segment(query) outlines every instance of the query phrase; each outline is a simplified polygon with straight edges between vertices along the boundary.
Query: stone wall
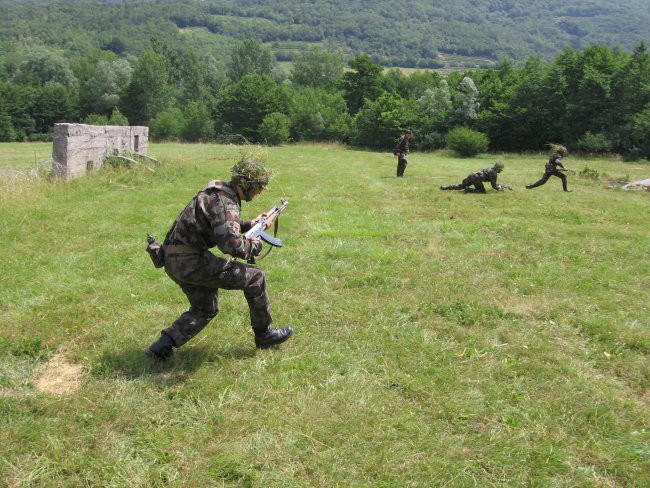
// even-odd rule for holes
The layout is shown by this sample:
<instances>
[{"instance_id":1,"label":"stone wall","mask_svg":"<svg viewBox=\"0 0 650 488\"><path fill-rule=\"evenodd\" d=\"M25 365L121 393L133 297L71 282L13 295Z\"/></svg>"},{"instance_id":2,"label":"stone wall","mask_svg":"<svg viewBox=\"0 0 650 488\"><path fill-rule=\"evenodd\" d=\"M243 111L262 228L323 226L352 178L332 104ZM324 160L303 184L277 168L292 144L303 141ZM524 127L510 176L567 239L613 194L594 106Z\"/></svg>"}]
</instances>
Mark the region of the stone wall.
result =
<instances>
[{"instance_id":1,"label":"stone wall","mask_svg":"<svg viewBox=\"0 0 650 488\"><path fill-rule=\"evenodd\" d=\"M53 151L52 156L55 171L68 179L84 175L88 172L100 168L105 158L116 153L126 151L143 155L147 155L148 145L148 127L142 126L100 126L77 124L60 123L54 125L53 136Z\"/></svg>"}]
</instances>

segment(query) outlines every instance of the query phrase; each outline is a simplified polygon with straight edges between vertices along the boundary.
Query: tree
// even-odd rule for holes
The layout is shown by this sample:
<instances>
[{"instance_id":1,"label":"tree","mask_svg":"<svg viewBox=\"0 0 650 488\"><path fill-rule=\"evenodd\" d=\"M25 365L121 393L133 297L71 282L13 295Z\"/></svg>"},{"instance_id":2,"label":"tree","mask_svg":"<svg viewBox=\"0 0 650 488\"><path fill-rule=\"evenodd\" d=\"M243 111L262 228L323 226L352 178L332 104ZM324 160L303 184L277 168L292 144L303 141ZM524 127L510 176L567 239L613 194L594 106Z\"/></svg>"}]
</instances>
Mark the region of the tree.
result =
<instances>
[{"instance_id":1,"label":"tree","mask_svg":"<svg viewBox=\"0 0 650 488\"><path fill-rule=\"evenodd\" d=\"M446 112L451 109L452 105L451 96L448 84L446 80L442 79L437 87L430 89L426 89L424 95L418 99L418 101L427 115L433 118L439 118Z\"/></svg>"},{"instance_id":2,"label":"tree","mask_svg":"<svg viewBox=\"0 0 650 488\"><path fill-rule=\"evenodd\" d=\"M192 142L203 141L209 141L214 137L215 125L210 112L206 106L202 103L197 101L191 101L184 110L185 125L181 133L184 140Z\"/></svg>"},{"instance_id":3,"label":"tree","mask_svg":"<svg viewBox=\"0 0 650 488\"><path fill-rule=\"evenodd\" d=\"M10 117L11 125L13 129L14 140L22 140L34 133L36 125L33 115L33 111L37 96L38 88L31 86L19 85L9 82L0 82L0 112L4 112Z\"/></svg>"},{"instance_id":4,"label":"tree","mask_svg":"<svg viewBox=\"0 0 650 488\"><path fill-rule=\"evenodd\" d=\"M435 87L426 89L421 97L417 99L418 103L418 109L416 113L416 120L412 126L416 131L418 135L417 140L417 147L424 149L435 149L444 147L445 143L444 138L444 134L449 123L452 107L452 102L450 90L446 79L441 79Z\"/></svg>"},{"instance_id":5,"label":"tree","mask_svg":"<svg viewBox=\"0 0 650 488\"><path fill-rule=\"evenodd\" d=\"M612 82L612 89L614 100L612 127L611 133L617 150L626 152L639 147L637 124L637 116L645 112L650 100L650 56L646 43L641 41L634 50L631 56L616 74Z\"/></svg>"},{"instance_id":6,"label":"tree","mask_svg":"<svg viewBox=\"0 0 650 488\"><path fill-rule=\"evenodd\" d=\"M220 97L219 110L222 122L228 125L232 131L240 134L246 138L255 141L259 141L259 127L266 115L275 112L288 113L288 97L284 90L270 76L254 74L247 74L239 81L231 85L223 91Z\"/></svg>"},{"instance_id":7,"label":"tree","mask_svg":"<svg viewBox=\"0 0 650 488\"><path fill-rule=\"evenodd\" d=\"M553 103L553 109L562 110L563 99L559 99L552 102L545 97L545 89L543 85L543 81L547 75L548 66L544 65L539 56L533 56L526 63L524 68L519 71L518 76L519 80L514 88L509 110L511 121L510 132L511 148L523 150L531 148L542 148L547 141L556 139L548 139L546 124L548 117L544 115L548 109L546 103ZM564 81L559 79L556 83L560 84Z\"/></svg>"},{"instance_id":8,"label":"tree","mask_svg":"<svg viewBox=\"0 0 650 488\"><path fill-rule=\"evenodd\" d=\"M16 132L13 126L10 115L0 110L0 142L11 142L16 140Z\"/></svg>"},{"instance_id":9,"label":"tree","mask_svg":"<svg viewBox=\"0 0 650 488\"><path fill-rule=\"evenodd\" d=\"M475 128L488 136L492 148L504 150L515 147L512 141L512 114L513 110L512 103L513 94L518 82L518 75L511 63L504 61L494 70L483 70L471 73L479 89L481 108Z\"/></svg>"},{"instance_id":10,"label":"tree","mask_svg":"<svg viewBox=\"0 0 650 488\"><path fill-rule=\"evenodd\" d=\"M253 39L248 39L236 46L232 53L230 61L228 64L228 75L231 80L235 82L241 80L244 76L249 74L266 75L271 75L274 65L274 57L269 48L265 48L257 41Z\"/></svg>"},{"instance_id":11,"label":"tree","mask_svg":"<svg viewBox=\"0 0 650 488\"><path fill-rule=\"evenodd\" d=\"M460 106L456 111L456 115L461 122L465 124L471 124L477 120L480 108L479 97L479 92L472 78L465 76L459 85L458 89L460 96Z\"/></svg>"},{"instance_id":12,"label":"tree","mask_svg":"<svg viewBox=\"0 0 650 488\"><path fill-rule=\"evenodd\" d=\"M344 98L340 92L333 93L320 89L309 87L307 88L294 90L290 109L291 133L294 140L334 140L343 141L347 139L351 121Z\"/></svg>"},{"instance_id":13,"label":"tree","mask_svg":"<svg viewBox=\"0 0 650 488\"><path fill-rule=\"evenodd\" d=\"M52 131L54 123L71 122L78 120L78 113L76 105L76 96L64 86L58 83L56 84L49 84L37 89L35 103L33 109L33 116L36 123L35 130L38 133L47 133Z\"/></svg>"},{"instance_id":14,"label":"tree","mask_svg":"<svg viewBox=\"0 0 650 488\"><path fill-rule=\"evenodd\" d=\"M119 105L120 95L128 84L131 77L131 73L132 69L130 63L124 59L119 59L112 62L102 60L98 61L93 75L84 85L84 103L86 110L96 113L104 114L108 114Z\"/></svg>"},{"instance_id":15,"label":"tree","mask_svg":"<svg viewBox=\"0 0 650 488\"><path fill-rule=\"evenodd\" d=\"M173 72L171 59L166 49L156 42L152 42L150 46L143 51L134 69L130 82L126 87L120 101L119 107L133 125L145 125L159 113L171 106L175 97L175 88L173 84Z\"/></svg>"},{"instance_id":16,"label":"tree","mask_svg":"<svg viewBox=\"0 0 650 488\"><path fill-rule=\"evenodd\" d=\"M373 101L378 99L383 92L381 88L381 75L383 68L372 60L370 56L365 54L361 54L354 58L349 63L353 71L346 72L343 76L342 85L345 95L344 96L350 113L355 115L367 100Z\"/></svg>"},{"instance_id":17,"label":"tree","mask_svg":"<svg viewBox=\"0 0 650 488\"><path fill-rule=\"evenodd\" d=\"M631 139L630 150L634 156L643 157L650 159L650 103L646 107L634 116L631 126L631 130L630 139Z\"/></svg>"},{"instance_id":18,"label":"tree","mask_svg":"<svg viewBox=\"0 0 650 488\"><path fill-rule=\"evenodd\" d=\"M355 145L380 149L388 149L392 147L398 134L405 128L410 126L416 109L417 101L408 101L390 93L384 93L375 101L368 100L354 118L351 134L351 140Z\"/></svg>"},{"instance_id":19,"label":"tree","mask_svg":"<svg viewBox=\"0 0 650 488\"><path fill-rule=\"evenodd\" d=\"M343 75L343 60L341 54L328 52L318 47L312 47L294 59L290 79L294 84L300 86L323 87L334 87L339 81Z\"/></svg>"},{"instance_id":20,"label":"tree","mask_svg":"<svg viewBox=\"0 0 650 488\"><path fill-rule=\"evenodd\" d=\"M58 84L63 86L70 92L76 94L79 84L77 79L74 75L66 58L56 52L41 48L36 50L30 51L26 58L20 65L14 81L21 84L30 84L40 86L48 84Z\"/></svg>"}]
</instances>

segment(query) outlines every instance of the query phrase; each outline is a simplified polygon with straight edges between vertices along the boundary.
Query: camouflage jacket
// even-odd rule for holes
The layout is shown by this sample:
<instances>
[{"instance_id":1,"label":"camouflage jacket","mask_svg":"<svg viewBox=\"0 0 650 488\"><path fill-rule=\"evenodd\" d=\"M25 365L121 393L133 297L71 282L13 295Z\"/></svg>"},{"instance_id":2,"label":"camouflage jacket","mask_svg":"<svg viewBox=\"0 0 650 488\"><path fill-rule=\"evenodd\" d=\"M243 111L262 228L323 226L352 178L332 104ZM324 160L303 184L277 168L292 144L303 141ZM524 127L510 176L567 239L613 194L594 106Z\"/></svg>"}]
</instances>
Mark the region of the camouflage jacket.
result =
<instances>
[{"instance_id":1,"label":"camouflage jacket","mask_svg":"<svg viewBox=\"0 0 650 488\"><path fill-rule=\"evenodd\" d=\"M409 138L408 138L404 135L402 135L399 139L396 146L394 150L394 154L399 156L402 157L408 154L409 152Z\"/></svg>"},{"instance_id":2,"label":"camouflage jacket","mask_svg":"<svg viewBox=\"0 0 650 488\"><path fill-rule=\"evenodd\" d=\"M204 190L198 192L176 219L165 239L164 245L184 245L193 247L203 251L216 246L222 253L241 258L249 258L253 245L241 235L252 227L251 221L240 221L241 201L234 186L231 183L213 179Z\"/></svg>"},{"instance_id":3,"label":"camouflage jacket","mask_svg":"<svg viewBox=\"0 0 650 488\"><path fill-rule=\"evenodd\" d=\"M557 167L565 168L562 163L562 155L559 153L554 153L546 164L545 167L545 171L548 172L552 172L557 171Z\"/></svg>"},{"instance_id":4,"label":"camouflage jacket","mask_svg":"<svg viewBox=\"0 0 650 488\"><path fill-rule=\"evenodd\" d=\"M498 173L494 167L489 167L491 168L486 168L474 173L471 176L479 177L482 182L489 182L494 189L499 189L497 185L497 181Z\"/></svg>"}]
</instances>

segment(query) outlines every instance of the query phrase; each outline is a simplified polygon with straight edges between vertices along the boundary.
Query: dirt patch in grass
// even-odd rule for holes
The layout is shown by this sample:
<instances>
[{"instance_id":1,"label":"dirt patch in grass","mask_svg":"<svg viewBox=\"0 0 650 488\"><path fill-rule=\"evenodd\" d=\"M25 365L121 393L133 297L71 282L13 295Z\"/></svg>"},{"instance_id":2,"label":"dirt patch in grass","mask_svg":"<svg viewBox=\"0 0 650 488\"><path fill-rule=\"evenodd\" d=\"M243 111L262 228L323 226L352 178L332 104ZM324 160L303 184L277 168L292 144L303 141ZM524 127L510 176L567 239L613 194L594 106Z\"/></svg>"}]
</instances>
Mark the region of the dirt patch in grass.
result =
<instances>
[{"instance_id":1,"label":"dirt patch in grass","mask_svg":"<svg viewBox=\"0 0 650 488\"><path fill-rule=\"evenodd\" d=\"M61 395L75 391L80 387L82 376L82 368L80 365L69 363L62 353L56 353L42 369L34 384L35 388L40 392L52 395Z\"/></svg>"}]
</instances>

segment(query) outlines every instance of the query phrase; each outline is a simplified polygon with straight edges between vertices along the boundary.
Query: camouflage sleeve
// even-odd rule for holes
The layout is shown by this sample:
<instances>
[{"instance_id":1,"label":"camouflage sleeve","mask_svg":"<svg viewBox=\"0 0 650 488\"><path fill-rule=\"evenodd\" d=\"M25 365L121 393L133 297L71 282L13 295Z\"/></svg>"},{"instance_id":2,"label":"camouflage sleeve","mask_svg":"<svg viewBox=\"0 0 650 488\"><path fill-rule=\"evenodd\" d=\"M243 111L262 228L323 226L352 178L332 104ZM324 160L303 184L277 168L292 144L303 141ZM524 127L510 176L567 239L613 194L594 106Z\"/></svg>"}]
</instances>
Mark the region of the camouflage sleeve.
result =
<instances>
[{"instance_id":1,"label":"camouflage sleeve","mask_svg":"<svg viewBox=\"0 0 650 488\"><path fill-rule=\"evenodd\" d=\"M240 212L240 208L238 203L224 195L216 192L202 192L197 199L197 204L208 220L216 245L222 253L245 259L251 255L252 247L251 242L245 239L241 232L241 225L239 221Z\"/></svg>"},{"instance_id":2,"label":"camouflage sleeve","mask_svg":"<svg viewBox=\"0 0 650 488\"><path fill-rule=\"evenodd\" d=\"M495 171L491 171L490 174L489 180L493 189L500 190L501 188L497 185L497 181L498 173Z\"/></svg>"}]
</instances>

